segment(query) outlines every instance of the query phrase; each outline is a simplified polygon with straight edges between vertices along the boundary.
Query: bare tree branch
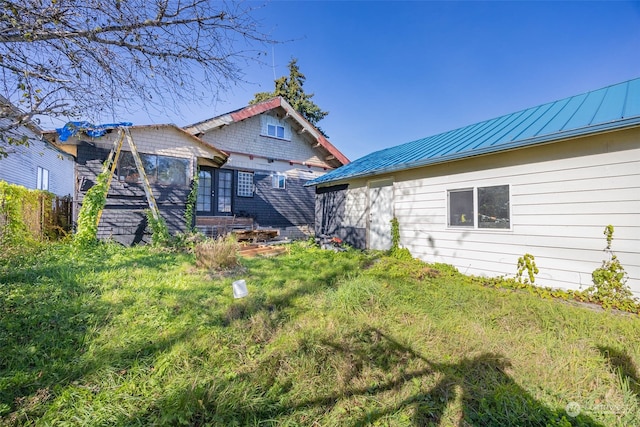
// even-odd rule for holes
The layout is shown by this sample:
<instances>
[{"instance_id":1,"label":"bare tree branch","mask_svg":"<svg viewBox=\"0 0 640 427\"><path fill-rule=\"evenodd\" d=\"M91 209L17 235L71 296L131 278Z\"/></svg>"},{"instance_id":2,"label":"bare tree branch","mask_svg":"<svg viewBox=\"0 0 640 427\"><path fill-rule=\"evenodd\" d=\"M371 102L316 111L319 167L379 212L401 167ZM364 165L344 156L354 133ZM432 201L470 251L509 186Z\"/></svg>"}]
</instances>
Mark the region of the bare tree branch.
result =
<instances>
[{"instance_id":1,"label":"bare tree branch","mask_svg":"<svg viewBox=\"0 0 640 427\"><path fill-rule=\"evenodd\" d=\"M243 69L251 61L260 61L265 45L275 41L259 30L259 22L253 17L255 10L243 3L205 0L24 0L12 1L0 0L0 70L3 80L0 94L18 109L2 110L0 133L39 116L69 119L81 117L96 121L129 111L152 108L164 111L176 107L174 101L209 102L218 92L243 79Z\"/></svg>"}]
</instances>

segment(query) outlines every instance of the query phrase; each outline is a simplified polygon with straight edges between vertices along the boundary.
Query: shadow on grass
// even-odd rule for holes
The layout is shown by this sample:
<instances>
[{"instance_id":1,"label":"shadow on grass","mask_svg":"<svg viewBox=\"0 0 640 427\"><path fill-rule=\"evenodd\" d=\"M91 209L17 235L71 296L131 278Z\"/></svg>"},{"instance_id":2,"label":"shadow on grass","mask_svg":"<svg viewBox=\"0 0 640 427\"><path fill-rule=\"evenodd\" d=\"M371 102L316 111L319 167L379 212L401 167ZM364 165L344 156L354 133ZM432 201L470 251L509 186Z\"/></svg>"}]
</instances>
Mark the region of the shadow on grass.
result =
<instances>
[{"instance_id":1,"label":"shadow on grass","mask_svg":"<svg viewBox=\"0 0 640 427\"><path fill-rule=\"evenodd\" d=\"M626 354L625 352L610 346L598 346L597 348L606 359L612 372L619 376L620 381L627 383L629 390L640 403L640 378L636 367L631 357Z\"/></svg>"},{"instance_id":2,"label":"shadow on grass","mask_svg":"<svg viewBox=\"0 0 640 427\"><path fill-rule=\"evenodd\" d=\"M194 425L274 425L286 421L296 424L363 426L382 423L386 425L398 413L411 414L411 426L437 426L452 425L451 414L446 418L446 411L452 405L461 405L461 411L455 415L455 423L460 427L477 426L537 426L566 427L571 426L604 427L584 414L568 414L565 410L551 408L536 399L505 372L510 362L501 354L489 353L462 359L456 363L440 363L432 361L377 329L372 328L359 331L339 342L325 340L316 343L328 353L314 360L318 370L337 359L348 362L340 374L342 381L335 380L337 389L308 399L301 399L288 395L294 386L290 383L277 384L278 369L288 361L269 359L255 369L232 379L213 378L209 385L199 390L191 388L167 397L149 412L140 416L156 418L162 413L174 422L178 420ZM375 378L365 376L372 370L390 375L387 380L370 382ZM168 414L168 409L187 401L193 402L186 411L183 405L181 413ZM340 415L344 411L362 415L346 418ZM271 378L267 383L256 382L256 378ZM390 396L405 396L398 400Z\"/></svg>"},{"instance_id":3,"label":"shadow on grass","mask_svg":"<svg viewBox=\"0 0 640 427\"><path fill-rule=\"evenodd\" d=\"M377 329L371 329L372 336L376 337L376 348L367 350L384 357L389 354L400 354L407 358L421 361L431 368L434 373L440 374L436 385L413 394L397 404L387 408L368 412L355 426L363 426L409 407L413 408L413 424L417 426L441 426L445 409L459 397L462 404L462 417L459 421L459 426L538 426L561 425L566 420L571 420L571 425L596 427L602 425L582 414L569 416L566 411L553 409L536 400L533 396L516 383L505 371L511 364L502 354L486 353L470 358L464 358L456 363L437 363L426 358Z\"/></svg>"},{"instance_id":4,"label":"shadow on grass","mask_svg":"<svg viewBox=\"0 0 640 427\"><path fill-rule=\"evenodd\" d=\"M99 247L92 250L77 252L70 246L54 246L31 257L23 255L14 259L3 259L0 268L0 382L0 422L3 416L11 423L19 423L21 417L37 418L47 407L46 402L55 396L54 390L69 384L98 369L105 363L125 365L139 354L147 354L161 350L164 343L146 343L138 348L131 348L119 354L104 355L104 360L94 360L90 363L83 359L93 334L111 318L121 312L126 302L116 303L106 303L100 298L104 289L89 279L88 271L95 273L116 271L135 264L151 268L163 269L171 262L171 258L140 252L125 257L101 252L109 247Z\"/></svg>"},{"instance_id":5,"label":"shadow on grass","mask_svg":"<svg viewBox=\"0 0 640 427\"><path fill-rule=\"evenodd\" d=\"M151 423L202 425L275 425L280 422L362 426L386 422L397 414L410 414L411 424L417 426L438 426L451 425L450 407L457 411L455 423L460 426L567 426L602 427L599 423L584 414L569 414L563 409L552 408L537 400L508 374L509 361L502 354L486 353L460 359L455 364L432 361L377 328L364 328L344 337L310 338L291 352L283 351L257 359L257 364L248 366L243 372L229 377L212 373L211 378L200 384L176 390L164 395L151 406L129 417L122 416L115 424L125 426L134 420ZM272 265L277 264L281 273L279 281L266 283L273 293L269 295L264 293L234 302L221 318L212 319L215 323L225 326L251 327L247 321L255 315L275 313L282 322L286 316L278 314L294 305L294 299L333 287L349 271L340 268L323 270L328 259L308 262L291 257L280 260L268 259L248 262L250 281L259 283L273 280ZM323 373L331 384L301 392L292 381L305 379L287 374L289 363L303 363L311 376L319 375L318 370L335 369L333 374ZM251 332L244 334L248 341L252 341Z\"/></svg>"}]
</instances>

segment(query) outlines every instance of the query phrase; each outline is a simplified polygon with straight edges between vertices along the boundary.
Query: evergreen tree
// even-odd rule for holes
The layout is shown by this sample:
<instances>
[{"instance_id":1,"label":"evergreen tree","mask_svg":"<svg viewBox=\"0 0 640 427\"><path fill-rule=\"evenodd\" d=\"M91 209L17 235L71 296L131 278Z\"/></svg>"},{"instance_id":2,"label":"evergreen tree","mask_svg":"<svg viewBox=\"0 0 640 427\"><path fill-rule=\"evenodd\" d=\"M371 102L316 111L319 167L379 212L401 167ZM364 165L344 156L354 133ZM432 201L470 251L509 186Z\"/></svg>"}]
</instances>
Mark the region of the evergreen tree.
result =
<instances>
[{"instance_id":1,"label":"evergreen tree","mask_svg":"<svg viewBox=\"0 0 640 427\"><path fill-rule=\"evenodd\" d=\"M275 88L274 92L262 92L254 94L254 99L250 101L250 104L255 104L281 95L288 103L313 125L317 127L317 123L325 117L328 113L315 104L311 99L315 95L312 93L309 94L304 92L303 85L306 79L305 75L300 72L296 58L292 58L288 65L289 71L289 76L283 76L275 80Z\"/></svg>"}]
</instances>

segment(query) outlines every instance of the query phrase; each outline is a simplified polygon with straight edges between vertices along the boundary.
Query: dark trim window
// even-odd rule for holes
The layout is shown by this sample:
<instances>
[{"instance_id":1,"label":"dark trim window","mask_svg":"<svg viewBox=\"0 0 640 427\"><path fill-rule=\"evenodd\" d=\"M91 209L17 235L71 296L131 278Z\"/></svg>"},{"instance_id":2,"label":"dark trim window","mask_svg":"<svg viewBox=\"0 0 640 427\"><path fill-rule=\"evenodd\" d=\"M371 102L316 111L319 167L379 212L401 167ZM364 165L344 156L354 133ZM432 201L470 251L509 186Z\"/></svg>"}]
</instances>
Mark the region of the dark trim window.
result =
<instances>
[{"instance_id":1,"label":"dark trim window","mask_svg":"<svg viewBox=\"0 0 640 427\"><path fill-rule=\"evenodd\" d=\"M254 176L253 172L248 172L238 171L237 182L237 196L242 197L253 197L254 185Z\"/></svg>"},{"instance_id":2,"label":"dark trim window","mask_svg":"<svg viewBox=\"0 0 640 427\"><path fill-rule=\"evenodd\" d=\"M229 170L219 170L217 174L217 208L218 212L223 213L231 213L232 191L232 184L233 172Z\"/></svg>"},{"instance_id":3,"label":"dark trim window","mask_svg":"<svg viewBox=\"0 0 640 427\"><path fill-rule=\"evenodd\" d=\"M212 197L213 189L213 172L209 170L200 170L199 173L198 187L197 190L198 191L197 198L196 210L199 212L204 212L209 213L211 210Z\"/></svg>"},{"instance_id":4,"label":"dark trim window","mask_svg":"<svg viewBox=\"0 0 640 427\"><path fill-rule=\"evenodd\" d=\"M140 156L146 174L150 184L156 184L172 186L185 186L188 182L189 160L187 159L141 153ZM141 180L132 153L127 151L121 152L118 164L118 176L120 181L132 183L139 183Z\"/></svg>"},{"instance_id":5,"label":"dark trim window","mask_svg":"<svg viewBox=\"0 0 640 427\"><path fill-rule=\"evenodd\" d=\"M448 227L465 227L483 229L510 229L511 225L510 218L510 190L509 185L502 185L498 186L492 186L450 190L448 192Z\"/></svg>"}]
</instances>

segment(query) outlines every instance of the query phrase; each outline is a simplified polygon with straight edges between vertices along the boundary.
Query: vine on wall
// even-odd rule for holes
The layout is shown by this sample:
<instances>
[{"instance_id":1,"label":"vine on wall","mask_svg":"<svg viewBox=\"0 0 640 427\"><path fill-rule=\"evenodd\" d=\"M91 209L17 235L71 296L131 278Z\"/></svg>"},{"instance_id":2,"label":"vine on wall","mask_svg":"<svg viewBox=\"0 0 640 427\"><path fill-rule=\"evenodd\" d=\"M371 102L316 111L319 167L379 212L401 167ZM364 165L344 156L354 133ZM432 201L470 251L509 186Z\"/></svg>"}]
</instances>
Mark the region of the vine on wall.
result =
<instances>
[{"instance_id":1,"label":"vine on wall","mask_svg":"<svg viewBox=\"0 0 640 427\"><path fill-rule=\"evenodd\" d=\"M196 209L197 197L199 182L199 170L197 167L191 185L191 189L188 195L186 204L185 215L186 231L190 232L194 231L195 221L195 213Z\"/></svg>"},{"instance_id":2,"label":"vine on wall","mask_svg":"<svg viewBox=\"0 0 640 427\"><path fill-rule=\"evenodd\" d=\"M400 233L399 222L397 218L393 217L391 221L391 247L389 252L391 256L398 259L409 260L413 259L413 258L410 252L407 248L400 248Z\"/></svg>"},{"instance_id":3,"label":"vine on wall","mask_svg":"<svg viewBox=\"0 0 640 427\"><path fill-rule=\"evenodd\" d=\"M106 203L107 188L110 174L110 170L106 170L96 177L96 184L87 191L83 200L81 208L78 215L77 226L77 231L74 237L74 242L80 245L89 245L97 243L98 217Z\"/></svg>"},{"instance_id":4,"label":"vine on wall","mask_svg":"<svg viewBox=\"0 0 640 427\"><path fill-rule=\"evenodd\" d=\"M164 218L158 213L158 219L155 219L153 215L151 210L146 210L147 222L152 232L152 246L167 246L170 241L170 234Z\"/></svg>"},{"instance_id":5,"label":"vine on wall","mask_svg":"<svg viewBox=\"0 0 640 427\"><path fill-rule=\"evenodd\" d=\"M518 270L517 272L516 279L519 283L530 284L535 284L535 275L539 273L539 270L535 263L535 259L533 255L527 253L523 255L525 256L519 258L517 265ZM526 276L523 275L526 271Z\"/></svg>"}]
</instances>

